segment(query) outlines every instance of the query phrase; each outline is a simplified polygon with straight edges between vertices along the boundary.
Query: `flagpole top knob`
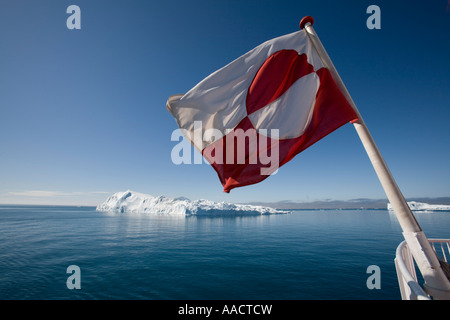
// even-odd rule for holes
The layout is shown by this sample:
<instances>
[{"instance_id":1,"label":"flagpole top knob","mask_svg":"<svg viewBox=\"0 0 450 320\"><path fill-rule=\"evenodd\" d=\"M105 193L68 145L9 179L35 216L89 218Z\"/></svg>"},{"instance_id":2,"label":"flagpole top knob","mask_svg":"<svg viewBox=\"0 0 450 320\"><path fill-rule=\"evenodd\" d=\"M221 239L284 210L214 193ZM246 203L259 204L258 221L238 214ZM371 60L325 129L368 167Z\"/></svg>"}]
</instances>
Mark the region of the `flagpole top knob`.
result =
<instances>
[{"instance_id":1,"label":"flagpole top knob","mask_svg":"<svg viewBox=\"0 0 450 320\"><path fill-rule=\"evenodd\" d=\"M314 23L314 19L310 16L306 16L301 19L303 20L301 20L299 25L300 29L302 29L307 25L305 24L310 23L312 26Z\"/></svg>"}]
</instances>

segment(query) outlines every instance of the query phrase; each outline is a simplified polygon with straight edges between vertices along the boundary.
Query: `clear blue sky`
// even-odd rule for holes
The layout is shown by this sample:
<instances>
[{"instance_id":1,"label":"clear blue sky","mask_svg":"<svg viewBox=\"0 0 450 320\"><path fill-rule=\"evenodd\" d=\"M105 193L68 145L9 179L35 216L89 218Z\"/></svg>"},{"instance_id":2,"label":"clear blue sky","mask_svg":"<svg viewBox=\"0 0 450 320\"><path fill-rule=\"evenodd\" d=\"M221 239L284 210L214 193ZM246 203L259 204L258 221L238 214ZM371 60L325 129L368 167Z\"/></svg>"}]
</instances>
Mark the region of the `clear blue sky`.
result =
<instances>
[{"instance_id":1,"label":"clear blue sky","mask_svg":"<svg viewBox=\"0 0 450 320\"><path fill-rule=\"evenodd\" d=\"M417 1L221 1L169 1L0 0L0 203L73 204L90 205L99 203L112 193L129 189L155 195L178 196L234 202L291 200L306 201L329 199L384 198L384 193L352 125L346 125L302 153L262 183L232 190L230 194L225 194L214 170L208 165L174 165L171 160L171 150L176 144L170 138L177 125L164 106L171 94L184 93L208 75L266 40L298 30L298 23L304 15L315 17L314 27L356 103L405 197L434 197L450 195L450 6L447 0ZM381 10L381 30L369 30L366 26L367 6L377 4ZM81 30L67 30L67 6L75 4L81 8Z\"/></svg>"}]
</instances>

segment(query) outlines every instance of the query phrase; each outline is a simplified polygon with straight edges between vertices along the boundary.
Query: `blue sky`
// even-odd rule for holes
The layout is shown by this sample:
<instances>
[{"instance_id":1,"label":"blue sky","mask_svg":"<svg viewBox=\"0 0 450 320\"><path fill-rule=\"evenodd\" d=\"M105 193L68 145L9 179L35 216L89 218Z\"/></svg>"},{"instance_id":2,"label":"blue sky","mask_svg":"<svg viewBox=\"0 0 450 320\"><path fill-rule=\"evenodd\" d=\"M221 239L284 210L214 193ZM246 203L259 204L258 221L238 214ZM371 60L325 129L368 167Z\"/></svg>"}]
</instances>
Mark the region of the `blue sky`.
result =
<instances>
[{"instance_id":1,"label":"blue sky","mask_svg":"<svg viewBox=\"0 0 450 320\"><path fill-rule=\"evenodd\" d=\"M308 149L280 169L277 174L256 185L235 189L225 195L214 170L208 165L174 165L171 160L171 150L177 143L169 139L177 125L165 107L167 98L173 94L184 93L208 75L266 40L298 30L298 23L304 15L315 17L314 27L364 118L375 140L405 197L437 197L450 195L450 58L450 8L447 0L417 1L170 1L0 0L0 203L96 205L115 191L132 190L155 195L180 196L233 202L290 200L307 201L330 199L386 198L352 124L346 125ZM81 8L81 30L70 30L66 28L67 6L75 4ZM381 10L381 30L369 30L366 26L367 6L377 4Z\"/></svg>"}]
</instances>

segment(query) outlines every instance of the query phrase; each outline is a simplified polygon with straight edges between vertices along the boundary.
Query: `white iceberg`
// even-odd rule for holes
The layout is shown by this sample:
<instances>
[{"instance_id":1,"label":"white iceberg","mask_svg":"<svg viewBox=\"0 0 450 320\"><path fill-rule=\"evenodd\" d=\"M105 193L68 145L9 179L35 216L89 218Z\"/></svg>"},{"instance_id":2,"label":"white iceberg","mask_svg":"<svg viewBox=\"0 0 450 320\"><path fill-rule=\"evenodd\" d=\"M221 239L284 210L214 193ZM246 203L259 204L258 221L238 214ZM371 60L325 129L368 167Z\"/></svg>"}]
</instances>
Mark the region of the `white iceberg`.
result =
<instances>
[{"instance_id":1,"label":"white iceberg","mask_svg":"<svg viewBox=\"0 0 450 320\"><path fill-rule=\"evenodd\" d=\"M284 210L278 210L273 208L260 206L239 204L234 204L222 202L215 202L207 200L198 200L192 201L184 197L170 198L163 196L153 196L128 190L124 192L118 192L112 195L103 203L97 206L96 210L103 212L125 214L144 214L167 215L257 215L280 214L290 213L290 211Z\"/></svg>"},{"instance_id":2,"label":"white iceberg","mask_svg":"<svg viewBox=\"0 0 450 320\"><path fill-rule=\"evenodd\" d=\"M413 201L409 201L411 202L407 202L407 203L409 207L412 211L421 212L443 211L450 211L450 205L437 205L419 202ZM388 211L393 211L392 205L388 202L387 207Z\"/></svg>"}]
</instances>

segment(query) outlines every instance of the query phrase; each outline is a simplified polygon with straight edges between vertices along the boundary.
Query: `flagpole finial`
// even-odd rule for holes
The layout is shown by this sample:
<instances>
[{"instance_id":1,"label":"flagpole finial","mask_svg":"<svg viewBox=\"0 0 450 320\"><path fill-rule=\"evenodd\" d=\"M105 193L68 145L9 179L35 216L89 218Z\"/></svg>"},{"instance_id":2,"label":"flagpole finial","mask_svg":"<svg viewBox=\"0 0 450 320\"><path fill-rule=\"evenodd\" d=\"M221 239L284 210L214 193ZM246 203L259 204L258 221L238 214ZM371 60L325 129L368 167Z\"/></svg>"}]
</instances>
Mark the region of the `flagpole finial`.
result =
<instances>
[{"instance_id":1,"label":"flagpole finial","mask_svg":"<svg viewBox=\"0 0 450 320\"><path fill-rule=\"evenodd\" d=\"M310 16L306 16L301 19L303 20L301 20L299 25L300 29L303 29L307 23L310 23L312 26L314 23L314 19Z\"/></svg>"}]
</instances>

